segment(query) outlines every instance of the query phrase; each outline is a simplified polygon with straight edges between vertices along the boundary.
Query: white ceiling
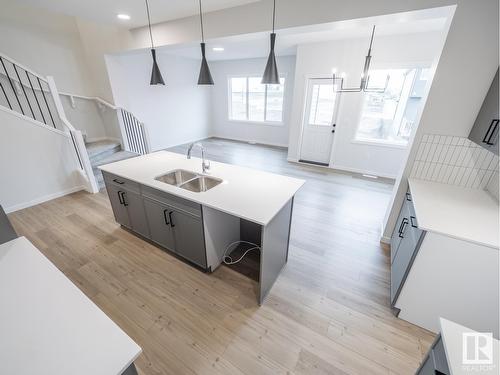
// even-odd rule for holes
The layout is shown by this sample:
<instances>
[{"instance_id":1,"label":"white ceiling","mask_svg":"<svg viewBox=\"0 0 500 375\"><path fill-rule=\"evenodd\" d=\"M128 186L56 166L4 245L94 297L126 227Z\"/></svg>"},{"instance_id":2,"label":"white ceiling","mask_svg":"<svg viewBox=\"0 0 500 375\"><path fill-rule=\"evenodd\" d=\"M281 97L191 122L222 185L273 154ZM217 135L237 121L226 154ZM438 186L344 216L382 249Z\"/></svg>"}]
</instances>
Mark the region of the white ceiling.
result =
<instances>
[{"instance_id":1,"label":"white ceiling","mask_svg":"<svg viewBox=\"0 0 500 375\"><path fill-rule=\"evenodd\" d=\"M374 46L376 49L376 36L409 34L442 30L448 20L440 13L435 13L428 19L429 13L423 18L421 14L402 17L391 15L353 20L277 30L276 54L281 56L296 55L296 45L335 40L358 38L366 38L368 44L373 25L376 24L376 29ZM225 60L266 57L269 52L269 32L255 33L207 40L207 59L212 60ZM159 47L159 52L177 55L183 57L199 59L200 53L199 43L190 43L186 44ZM224 52L216 52L211 49L215 47L224 47Z\"/></svg>"},{"instance_id":2,"label":"white ceiling","mask_svg":"<svg viewBox=\"0 0 500 375\"><path fill-rule=\"evenodd\" d=\"M109 23L121 25L128 28L133 28L143 26L147 24L147 18L145 4L145 0L16 0L14 1L49 10L55 12L78 17L100 23ZM150 9L152 23L156 23L191 16L199 13L199 9L198 0L148 0ZM209 12L237 6L258 1L260 0L203 0L203 12ZM122 13L130 15L131 19L127 21L117 19L116 15Z\"/></svg>"}]
</instances>

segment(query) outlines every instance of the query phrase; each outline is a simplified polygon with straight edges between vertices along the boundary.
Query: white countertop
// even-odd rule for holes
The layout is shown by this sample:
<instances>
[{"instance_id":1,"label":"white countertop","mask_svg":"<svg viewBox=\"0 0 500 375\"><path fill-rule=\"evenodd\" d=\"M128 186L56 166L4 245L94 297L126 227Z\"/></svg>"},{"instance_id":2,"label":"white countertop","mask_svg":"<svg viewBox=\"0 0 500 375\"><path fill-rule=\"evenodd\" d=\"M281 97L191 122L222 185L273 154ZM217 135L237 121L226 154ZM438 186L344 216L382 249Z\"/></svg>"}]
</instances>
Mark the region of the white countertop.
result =
<instances>
[{"instance_id":1,"label":"white countertop","mask_svg":"<svg viewBox=\"0 0 500 375\"><path fill-rule=\"evenodd\" d=\"M493 363L491 367L484 365L471 365L463 363L463 347L464 349L463 336L464 333L474 333L475 331L458 324L442 318L440 318L440 330L446 354L450 375L468 375L478 373L486 375L498 375L500 372L500 361L499 363L500 352L499 341L493 338L492 342L493 346L492 350L493 352ZM478 371L480 367L482 371Z\"/></svg>"},{"instance_id":2,"label":"white countertop","mask_svg":"<svg viewBox=\"0 0 500 375\"><path fill-rule=\"evenodd\" d=\"M185 155L164 151L153 153L109 164L98 167L102 170L139 183L198 203L265 226L294 195L305 182L304 180L284 176L243 167L212 161L208 175L224 180L224 182L205 192L193 192L155 180L155 178L176 169L183 169L201 174L201 159L195 158L187 159Z\"/></svg>"},{"instance_id":3,"label":"white countertop","mask_svg":"<svg viewBox=\"0 0 500 375\"><path fill-rule=\"evenodd\" d=\"M451 185L413 179L409 179L409 184L417 218L419 228L490 247L499 249L499 205L485 190L465 188Z\"/></svg>"},{"instance_id":4,"label":"white countertop","mask_svg":"<svg viewBox=\"0 0 500 375\"><path fill-rule=\"evenodd\" d=\"M0 245L0 373L11 375L27 375L31 374L46 375L120 375L137 357L141 352L141 348L128 336L68 279L36 248L24 236Z\"/></svg>"}]
</instances>

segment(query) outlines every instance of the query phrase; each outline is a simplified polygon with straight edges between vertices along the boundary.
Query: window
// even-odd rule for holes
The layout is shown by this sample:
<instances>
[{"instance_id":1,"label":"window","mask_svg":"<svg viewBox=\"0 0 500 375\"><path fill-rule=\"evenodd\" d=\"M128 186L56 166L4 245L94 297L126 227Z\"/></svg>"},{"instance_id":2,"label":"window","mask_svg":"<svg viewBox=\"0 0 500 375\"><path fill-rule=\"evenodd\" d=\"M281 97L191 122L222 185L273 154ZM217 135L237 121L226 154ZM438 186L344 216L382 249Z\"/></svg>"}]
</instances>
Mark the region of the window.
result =
<instances>
[{"instance_id":1,"label":"window","mask_svg":"<svg viewBox=\"0 0 500 375\"><path fill-rule=\"evenodd\" d=\"M429 73L428 69L414 68L416 69L403 69L375 70L371 72L369 87L382 87L385 83L385 79L389 76L388 88L383 93L365 92L360 122L356 133L355 140L400 145L406 146L415 123L417 114L421 104L421 98Z\"/></svg>"},{"instance_id":2,"label":"window","mask_svg":"<svg viewBox=\"0 0 500 375\"><path fill-rule=\"evenodd\" d=\"M284 78L280 78L280 84L272 85L261 84L261 77L251 77L231 77L229 80L229 94L230 99L229 108L229 118L233 120L259 122L270 122L281 123L283 115Z\"/></svg>"},{"instance_id":3,"label":"window","mask_svg":"<svg viewBox=\"0 0 500 375\"><path fill-rule=\"evenodd\" d=\"M330 83L314 83L311 90L311 101L309 115L309 124L313 125L326 126L331 127L334 113L336 94L333 89L333 85Z\"/></svg>"}]
</instances>

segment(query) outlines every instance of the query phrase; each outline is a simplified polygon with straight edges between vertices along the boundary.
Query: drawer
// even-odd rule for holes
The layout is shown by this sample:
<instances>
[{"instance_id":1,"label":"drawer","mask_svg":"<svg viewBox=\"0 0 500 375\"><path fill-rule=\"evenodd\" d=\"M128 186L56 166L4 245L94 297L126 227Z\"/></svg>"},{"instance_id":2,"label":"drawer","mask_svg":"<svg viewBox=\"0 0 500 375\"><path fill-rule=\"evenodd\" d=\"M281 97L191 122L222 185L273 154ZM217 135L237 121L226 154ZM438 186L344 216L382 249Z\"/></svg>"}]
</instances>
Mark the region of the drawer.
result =
<instances>
[{"instance_id":1,"label":"drawer","mask_svg":"<svg viewBox=\"0 0 500 375\"><path fill-rule=\"evenodd\" d=\"M181 198L163 191L146 186L142 186L142 195L158 202L180 210L190 214L197 217L201 217L201 205L197 203Z\"/></svg>"},{"instance_id":2,"label":"drawer","mask_svg":"<svg viewBox=\"0 0 500 375\"><path fill-rule=\"evenodd\" d=\"M103 176L106 184L111 184L117 187L118 187L132 191L140 194L141 189L140 188L140 184L136 182L115 175L104 171L102 171Z\"/></svg>"}]
</instances>

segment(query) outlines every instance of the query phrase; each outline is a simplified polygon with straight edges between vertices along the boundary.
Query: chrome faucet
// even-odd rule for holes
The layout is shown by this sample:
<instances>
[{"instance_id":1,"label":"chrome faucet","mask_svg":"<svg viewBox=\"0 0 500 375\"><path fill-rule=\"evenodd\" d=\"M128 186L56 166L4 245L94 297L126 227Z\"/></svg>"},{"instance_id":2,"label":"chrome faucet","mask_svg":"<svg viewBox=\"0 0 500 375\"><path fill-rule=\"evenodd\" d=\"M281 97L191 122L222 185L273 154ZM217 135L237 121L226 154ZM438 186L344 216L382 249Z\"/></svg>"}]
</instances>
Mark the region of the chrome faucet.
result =
<instances>
[{"instance_id":1,"label":"chrome faucet","mask_svg":"<svg viewBox=\"0 0 500 375\"><path fill-rule=\"evenodd\" d=\"M202 163L202 169L203 173L207 173L207 172L210 168L210 161L206 160L205 157L205 150L202 144L200 143L191 143L188 149L187 154L187 159L191 159L191 152L194 146L196 146L200 148L201 149Z\"/></svg>"}]
</instances>

